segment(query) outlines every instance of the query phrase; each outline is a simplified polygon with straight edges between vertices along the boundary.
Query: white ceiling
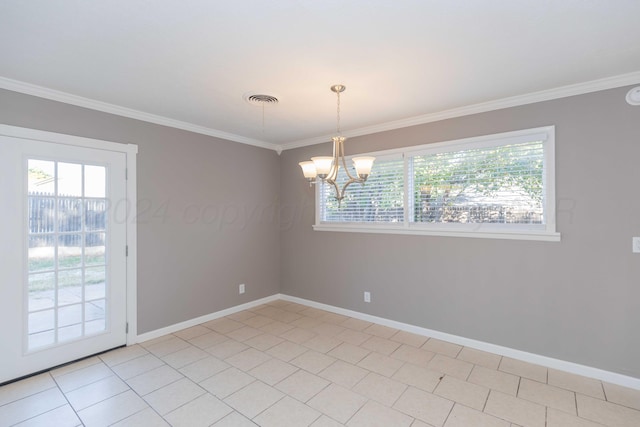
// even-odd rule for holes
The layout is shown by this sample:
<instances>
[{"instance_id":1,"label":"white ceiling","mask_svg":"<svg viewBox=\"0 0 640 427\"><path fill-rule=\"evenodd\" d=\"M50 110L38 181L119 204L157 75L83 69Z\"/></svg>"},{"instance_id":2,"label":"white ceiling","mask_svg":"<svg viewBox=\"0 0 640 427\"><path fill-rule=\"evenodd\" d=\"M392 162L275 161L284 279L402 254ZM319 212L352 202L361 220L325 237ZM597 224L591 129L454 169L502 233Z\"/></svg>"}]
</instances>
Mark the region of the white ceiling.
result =
<instances>
[{"instance_id":1,"label":"white ceiling","mask_svg":"<svg viewBox=\"0 0 640 427\"><path fill-rule=\"evenodd\" d=\"M414 121L464 107L602 79L623 84L640 83L640 1L636 0L440 0L279 0L275 1L255 0L117 0L101 1L1 0L0 5L0 86L136 117L273 148L297 146L322 141L335 130L335 96L328 87L338 82L348 86L342 97L342 125L346 135ZM245 103L243 94L262 93L279 97L279 105L266 107L263 127L262 108Z\"/></svg>"}]
</instances>

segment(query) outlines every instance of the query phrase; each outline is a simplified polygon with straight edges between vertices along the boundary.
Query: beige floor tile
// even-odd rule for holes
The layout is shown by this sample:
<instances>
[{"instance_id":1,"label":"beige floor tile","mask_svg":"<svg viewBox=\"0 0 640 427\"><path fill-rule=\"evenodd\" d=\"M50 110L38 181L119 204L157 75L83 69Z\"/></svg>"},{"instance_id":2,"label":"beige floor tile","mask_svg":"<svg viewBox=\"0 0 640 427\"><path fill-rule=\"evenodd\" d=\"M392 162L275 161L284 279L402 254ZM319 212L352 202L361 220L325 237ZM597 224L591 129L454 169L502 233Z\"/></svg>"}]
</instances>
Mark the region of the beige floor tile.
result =
<instances>
[{"instance_id":1,"label":"beige floor tile","mask_svg":"<svg viewBox=\"0 0 640 427\"><path fill-rule=\"evenodd\" d=\"M278 390L260 381L256 381L241 389L223 400L224 402L248 418L251 419L283 398L284 394Z\"/></svg>"},{"instance_id":2,"label":"beige floor tile","mask_svg":"<svg viewBox=\"0 0 640 427\"><path fill-rule=\"evenodd\" d=\"M530 380L526 378L522 378L520 384L517 397L527 400L546 406L558 409L571 414L576 415L576 400L575 393L567 390L561 389L556 387Z\"/></svg>"},{"instance_id":3,"label":"beige floor tile","mask_svg":"<svg viewBox=\"0 0 640 427\"><path fill-rule=\"evenodd\" d=\"M422 349L411 346L406 344L403 344L391 354L391 357L400 360L422 367L427 367L429 362L432 360L435 355L435 353Z\"/></svg>"},{"instance_id":4,"label":"beige floor tile","mask_svg":"<svg viewBox=\"0 0 640 427\"><path fill-rule=\"evenodd\" d=\"M226 334L240 328L246 326L242 323L228 318L221 318L206 322L201 325L221 334Z\"/></svg>"},{"instance_id":5,"label":"beige floor tile","mask_svg":"<svg viewBox=\"0 0 640 427\"><path fill-rule=\"evenodd\" d=\"M149 394L144 397L145 401L162 416L191 401L205 393L205 390L187 378L183 378Z\"/></svg>"},{"instance_id":6,"label":"beige floor tile","mask_svg":"<svg viewBox=\"0 0 640 427\"><path fill-rule=\"evenodd\" d=\"M274 322L261 327L259 329L267 333L278 336L285 332L289 330L294 329L295 326L283 322L275 321Z\"/></svg>"},{"instance_id":7,"label":"beige floor tile","mask_svg":"<svg viewBox=\"0 0 640 427\"><path fill-rule=\"evenodd\" d=\"M158 357L162 358L162 357L172 353L190 346L188 342L173 335L170 339L159 342L151 345L147 345L147 343L142 343L146 350Z\"/></svg>"},{"instance_id":8,"label":"beige floor tile","mask_svg":"<svg viewBox=\"0 0 640 427\"><path fill-rule=\"evenodd\" d=\"M231 408L220 400L209 394L205 394L180 407L165 415L165 419L174 427L207 427L221 419L233 411Z\"/></svg>"},{"instance_id":9,"label":"beige floor tile","mask_svg":"<svg viewBox=\"0 0 640 427\"><path fill-rule=\"evenodd\" d=\"M262 333L262 334L247 340L243 343L261 351L265 351L284 341L284 339L278 337L267 333Z\"/></svg>"},{"instance_id":10,"label":"beige floor tile","mask_svg":"<svg viewBox=\"0 0 640 427\"><path fill-rule=\"evenodd\" d=\"M376 402L369 401L351 418L347 424L348 427L406 427L411 426L413 419L410 417L402 413Z\"/></svg>"},{"instance_id":11,"label":"beige floor tile","mask_svg":"<svg viewBox=\"0 0 640 427\"><path fill-rule=\"evenodd\" d=\"M380 375L375 373L370 373L351 389L356 392L366 397L389 407L393 406L402 393L406 390L407 385Z\"/></svg>"},{"instance_id":12,"label":"beige floor tile","mask_svg":"<svg viewBox=\"0 0 640 427\"><path fill-rule=\"evenodd\" d=\"M393 408L398 410L408 415L427 423L439 426L443 425L453 406L453 402L415 388L409 387L401 396L394 405Z\"/></svg>"},{"instance_id":13,"label":"beige floor tile","mask_svg":"<svg viewBox=\"0 0 640 427\"><path fill-rule=\"evenodd\" d=\"M360 361L357 365L361 367L388 377L391 377L404 363L398 360L375 352L372 352Z\"/></svg>"},{"instance_id":14,"label":"beige floor tile","mask_svg":"<svg viewBox=\"0 0 640 427\"><path fill-rule=\"evenodd\" d=\"M222 399L255 381L255 378L237 369L232 367L213 376L201 382L199 385L215 396Z\"/></svg>"},{"instance_id":15,"label":"beige floor tile","mask_svg":"<svg viewBox=\"0 0 640 427\"><path fill-rule=\"evenodd\" d=\"M192 327L183 329L172 334L184 340L190 340L197 337L211 332L211 330L201 325L197 325Z\"/></svg>"},{"instance_id":16,"label":"beige floor tile","mask_svg":"<svg viewBox=\"0 0 640 427\"><path fill-rule=\"evenodd\" d=\"M138 344L136 344L144 347L156 344L157 343L175 338L175 336L171 334L167 334L152 339L146 340Z\"/></svg>"},{"instance_id":17,"label":"beige floor tile","mask_svg":"<svg viewBox=\"0 0 640 427\"><path fill-rule=\"evenodd\" d=\"M469 376L467 381L490 388L491 389L515 396L517 392L520 380L520 377L510 374L476 365Z\"/></svg>"},{"instance_id":18,"label":"beige floor tile","mask_svg":"<svg viewBox=\"0 0 640 427\"><path fill-rule=\"evenodd\" d=\"M596 423L567 413L553 408L547 408L547 422L546 427L602 427L602 424Z\"/></svg>"},{"instance_id":19,"label":"beige floor tile","mask_svg":"<svg viewBox=\"0 0 640 427\"><path fill-rule=\"evenodd\" d=\"M260 335L265 333L258 329L248 326L244 326L244 327L237 329L226 334L225 335L237 341L242 342Z\"/></svg>"},{"instance_id":20,"label":"beige floor tile","mask_svg":"<svg viewBox=\"0 0 640 427\"><path fill-rule=\"evenodd\" d=\"M346 342L355 345L360 345L372 337L372 335L356 330L347 328L335 337L343 342Z\"/></svg>"},{"instance_id":21,"label":"beige floor tile","mask_svg":"<svg viewBox=\"0 0 640 427\"><path fill-rule=\"evenodd\" d=\"M289 303L291 304L289 304L283 308L284 310L293 312L298 313L308 308L308 306L292 302Z\"/></svg>"},{"instance_id":22,"label":"beige floor tile","mask_svg":"<svg viewBox=\"0 0 640 427\"><path fill-rule=\"evenodd\" d=\"M300 328L293 328L279 335L281 337L289 341L296 343L301 344L311 339L316 336L316 333L306 329Z\"/></svg>"},{"instance_id":23,"label":"beige floor tile","mask_svg":"<svg viewBox=\"0 0 640 427\"><path fill-rule=\"evenodd\" d=\"M324 322L328 322L336 324L340 324L344 322L349 319L349 316L346 316L341 314L329 312L325 312L325 313L321 318Z\"/></svg>"},{"instance_id":24,"label":"beige floor tile","mask_svg":"<svg viewBox=\"0 0 640 427\"><path fill-rule=\"evenodd\" d=\"M127 383L138 395L143 396L185 377L182 374L173 368L166 365L164 365L134 377L127 380Z\"/></svg>"},{"instance_id":25,"label":"beige floor tile","mask_svg":"<svg viewBox=\"0 0 640 427\"><path fill-rule=\"evenodd\" d=\"M510 423L506 421L462 405L456 403L443 427L509 427Z\"/></svg>"},{"instance_id":26,"label":"beige floor tile","mask_svg":"<svg viewBox=\"0 0 640 427\"><path fill-rule=\"evenodd\" d=\"M347 319L340 324L343 326L352 329L361 331L373 325L373 323L358 319L353 318L349 318Z\"/></svg>"},{"instance_id":27,"label":"beige floor tile","mask_svg":"<svg viewBox=\"0 0 640 427\"><path fill-rule=\"evenodd\" d=\"M283 310L278 311L280 312L274 314L274 315L270 316L272 319L286 323L290 323L291 322L299 319L302 317L300 314Z\"/></svg>"},{"instance_id":28,"label":"beige floor tile","mask_svg":"<svg viewBox=\"0 0 640 427\"><path fill-rule=\"evenodd\" d=\"M403 331L399 331L389 339L391 340L418 348L425 344L429 338L422 335L414 334L409 332Z\"/></svg>"},{"instance_id":29,"label":"beige floor tile","mask_svg":"<svg viewBox=\"0 0 640 427\"><path fill-rule=\"evenodd\" d=\"M137 427L146 426L161 427L170 427L170 425L159 415L154 410L150 408L146 408L112 425L114 427Z\"/></svg>"},{"instance_id":30,"label":"beige floor tile","mask_svg":"<svg viewBox=\"0 0 640 427\"><path fill-rule=\"evenodd\" d=\"M304 346L308 348L316 351L322 353L326 353L330 351L342 343L343 342L335 337L331 337L322 335L319 335L305 342Z\"/></svg>"},{"instance_id":31,"label":"beige floor tile","mask_svg":"<svg viewBox=\"0 0 640 427\"><path fill-rule=\"evenodd\" d=\"M298 370L297 367L278 359L271 359L266 362L250 370L249 373L253 376L267 384L272 386L286 378Z\"/></svg>"},{"instance_id":32,"label":"beige floor tile","mask_svg":"<svg viewBox=\"0 0 640 427\"><path fill-rule=\"evenodd\" d=\"M14 427L49 427L53 426L58 427L73 427L80 426L81 422L75 412L70 405L65 405L57 408L14 425Z\"/></svg>"},{"instance_id":33,"label":"beige floor tile","mask_svg":"<svg viewBox=\"0 0 640 427\"><path fill-rule=\"evenodd\" d=\"M244 371L248 371L272 358L267 354L253 348L248 348L248 349L229 357L225 359L225 362L235 367Z\"/></svg>"},{"instance_id":34,"label":"beige floor tile","mask_svg":"<svg viewBox=\"0 0 640 427\"><path fill-rule=\"evenodd\" d=\"M113 375L79 388L65 394L67 399L76 411L80 410L121 393L129 390L129 386L117 376Z\"/></svg>"},{"instance_id":35,"label":"beige floor tile","mask_svg":"<svg viewBox=\"0 0 640 427\"><path fill-rule=\"evenodd\" d=\"M314 318L304 316L287 324L297 327L305 329L311 329L316 326L321 324L324 323L323 321L318 318Z\"/></svg>"},{"instance_id":36,"label":"beige floor tile","mask_svg":"<svg viewBox=\"0 0 640 427\"><path fill-rule=\"evenodd\" d=\"M250 318L246 319L242 321L244 324L254 328L259 328L267 325L271 323L275 322L275 320L265 316L257 315Z\"/></svg>"},{"instance_id":37,"label":"beige floor tile","mask_svg":"<svg viewBox=\"0 0 640 427\"><path fill-rule=\"evenodd\" d=\"M433 393L435 394L466 406L482 411L486 402L489 392L488 388L464 381L458 379L447 375L446 374Z\"/></svg>"},{"instance_id":38,"label":"beige floor tile","mask_svg":"<svg viewBox=\"0 0 640 427\"><path fill-rule=\"evenodd\" d=\"M321 391L314 397L307 402L309 406L342 423L346 423L366 402L366 398L335 384L331 384Z\"/></svg>"},{"instance_id":39,"label":"beige floor tile","mask_svg":"<svg viewBox=\"0 0 640 427\"><path fill-rule=\"evenodd\" d=\"M335 357L349 363L355 364L362 360L366 356L370 353L370 351L354 345L347 343L343 343L338 346L326 354Z\"/></svg>"},{"instance_id":40,"label":"beige floor tile","mask_svg":"<svg viewBox=\"0 0 640 427\"><path fill-rule=\"evenodd\" d=\"M113 371L103 363L97 363L81 369L75 370L69 373L55 377L55 380L59 388L65 393L102 379L113 375Z\"/></svg>"},{"instance_id":41,"label":"beige floor tile","mask_svg":"<svg viewBox=\"0 0 640 427\"><path fill-rule=\"evenodd\" d=\"M249 310L244 310L225 316L225 317L229 319L237 321L242 322L252 317L255 317L256 315L255 313Z\"/></svg>"},{"instance_id":42,"label":"beige floor tile","mask_svg":"<svg viewBox=\"0 0 640 427\"><path fill-rule=\"evenodd\" d=\"M57 386L49 373L44 373L29 378L6 385L0 387L0 406L40 392Z\"/></svg>"},{"instance_id":43,"label":"beige floor tile","mask_svg":"<svg viewBox=\"0 0 640 427\"><path fill-rule=\"evenodd\" d=\"M466 381L474 366L473 364L446 356L441 354L436 354L427 365L428 369L443 373Z\"/></svg>"},{"instance_id":44,"label":"beige floor tile","mask_svg":"<svg viewBox=\"0 0 640 427\"><path fill-rule=\"evenodd\" d=\"M334 337L340 334L346 330L348 330L347 328L328 322L321 322L321 323L311 328L311 330L317 334L322 335Z\"/></svg>"},{"instance_id":45,"label":"beige floor tile","mask_svg":"<svg viewBox=\"0 0 640 427\"><path fill-rule=\"evenodd\" d=\"M339 360L319 373L320 376L334 383L350 389L365 377L369 372L367 370L346 362Z\"/></svg>"},{"instance_id":46,"label":"beige floor tile","mask_svg":"<svg viewBox=\"0 0 640 427\"><path fill-rule=\"evenodd\" d=\"M255 418L255 422L262 427L304 427L308 426L321 416L321 413L302 403L290 397L286 396L272 406L268 408Z\"/></svg>"},{"instance_id":47,"label":"beige floor tile","mask_svg":"<svg viewBox=\"0 0 640 427\"><path fill-rule=\"evenodd\" d=\"M531 379L541 383L547 383L547 368L542 366L506 357L502 357L498 370L525 378Z\"/></svg>"},{"instance_id":48,"label":"beige floor tile","mask_svg":"<svg viewBox=\"0 0 640 427\"><path fill-rule=\"evenodd\" d=\"M577 402L578 416L593 421L612 427L636 427L640 426L640 411L634 410L624 406L583 395L577 393L576 398Z\"/></svg>"},{"instance_id":49,"label":"beige floor tile","mask_svg":"<svg viewBox=\"0 0 640 427\"><path fill-rule=\"evenodd\" d=\"M3 426L10 426L68 404L65 398L58 388L51 388L12 402L0 407L0 419Z\"/></svg>"},{"instance_id":50,"label":"beige floor tile","mask_svg":"<svg viewBox=\"0 0 640 427\"><path fill-rule=\"evenodd\" d=\"M462 349L462 346L433 338L430 338L421 348L432 352L437 353L454 358L459 354Z\"/></svg>"},{"instance_id":51,"label":"beige floor tile","mask_svg":"<svg viewBox=\"0 0 640 427\"><path fill-rule=\"evenodd\" d=\"M119 377L125 380L133 377L163 365L164 362L152 354L147 354L117 365L111 368Z\"/></svg>"},{"instance_id":52,"label":"beige floor tile","mask_svg":"<svg viewBox=\"0 0 640 427\"><path fill-rule=\"evenodd\" d=\"M491 369L497 369L500 363L501 357L500 355L490 353L479 350L473 349L468 347L464 347L460 352L456 358L462 360Z\"/></svg>"},{"instance_id":53,"label":"beige floor tile","mask_svg":"<svg viewBox=\"0 0 640 427\"><path fill-rule=\"evenodd\" d=\"M429 392L433 392L437 385L438 385L443 374L410 364L404 364L392 377L392 378L404 383Z\"/></svg>"},{"instance_id":54,"label":"beige floor tile","mask_svg":"<svg viewBox=\"0 0 640 427\"><path fill-rule=\"evenodd\" d=\"M361 344L360 346L369 350L388 356L398 349L401 344L397 342L387 339L382 338L375 336L373 336Z\"/></svg>"},{"instance_id":55,"label":"beige floor tile","mask_svg":"<svg viewBox=\"0 0 640 427\"><path fill-rule=\"evenodd\" d=\"M166 356L162 357L163 361L172 367L178 369L196 361L211 356L207 352L197 347L190 345L190 346L178 351L171 353Z\"/></svg>"},{"instance_id":56,"label":"beige floor tile","mask_svg":"<svg viewBox=\"0 0 640 427\"><path fill-rule=\"evenodd\" d=\"M311 427L342 427L345 425L330 418L325 415L320 416L315 422L311 424Z\"/></svg>"},{"instance_id":57,"label":"beige floor tile","mask_svg":"<svg viewBox=\"0 0 640 427\"><path fill-rule=\"evenodd\" d=\"M566 372L552 369L548 369L548 384L565 389L593 397L604 400L605 398L602 382L598 380L581 376Z\"/></svg>"},{"instance_id":58,"label":"beige floor tile","mask_svg":"<svg viewBox=\"0 0 640 427\"><path fill-rule=\"evenodd\" d=\"M484 411L486 413L509 421L525 427L545 427L546 412L546 408L541 405L503 393L492 390L489 395Z\"/></svg>"},{"instance_id":59,"label":"beige floor tile","mask_svg":"<svg viewBox=\"0 0 640 427\"><path fill-rule=\"evenodd\" d=\"M399 331L396 329L377 324L372 324L363 330L363 332L383 338L389 339Z\"/></svg>"},{"instance_id":60,"label":"beige floor tile","mask_svg":"<svg viewBox=\"0 0 640 427\"><path fill-rule=\"evenodd\" d=\"M234 411L219 421L212 425L212 427L256 427L256 424L252 422L244 416Z\"/></svg>"},{"instance_id":61,"label":"beige floor tile","mask_svg":"<svg viewBox=\"0 0 640 427\"><path fill-rule=\"evenodd\" d=\"M82 410L77 413L86 427L99 427L111 425L128 417L148 407L144 400L138 396L134 391L128 391L98 403Z\"/></svg>"},{"instance_id":62,"label":"beige floor tile","mask_svg":"<svg viewBox=\"0 0 640 427\"><path fill-rule=\"evenodd\" d=\"M112 367L121 363L123 363L141 356L147 354L148 352L145 348L140 345L134 345L130 346L124 347L105 353L101 354L99 357L106 365Z\"/></svg>"},{"instance_id":63,"label":"beige floor tile","mask_svg":"<svg viewBox=\"0 0 640 427\"><path fill-rule=\"evenodd\" d=\"M299 311L298 313L305 316L316 318L320 318L324 316L327 312L323 310L312 307L307 307L309 308Z\"/></svg>"},{"instance_id":64,"label":"beige floor tile","mask_svg":"<svg viewBox=\"0 0 640 427\"><path fill-rule=\"evenodd\" d=\"M55 378L69 373L101 362L101 357L95 356L91 357L56 368L50 371L51 377Z\"/></svg>"},{"instance_id":65,"label":"beige floor tile","mask_svg":"<svg viewBox=\"0 0 640 427\"><path fill-rule=\"evenodd\" d=\"M307 348L299 344L294 343L289 341L285 341L265 351L266 353L277 358L285 361L289 361L309 350Z\"/></svg>"},{"instance_id":66,"label":"beige floor tile","mask_svg":"<svg viewBox=\"0 0 640 427\"><path fill-rule=\"evenodd\" d=\"M199 348L203 349L207 349L226 341L229 340L226 336L213 331L210 331L207 333L188 340L189 343Z\"/></svg>"},{"instance_id":67,"label":"beige floor tile","mask_svg":"<svg viewBox=\"0 0 640 427\"><path fill-rule=\"evenodd\" d=\"M306 402L313 397L330 384L330 382L317 376L304 371L299 370L274 386L279 390L296 399L302 402Z\"/></svg>"},{"instance_id":68,"label":"beige floor tile","mask_svg":"<svg viewBox=\"0 0 640 427\"><path fill-rule=\"evenodd\" d=\"M414 420L414 421L411 425L411 427L434 427L433 425L429 424L426 423L420 420Z\"/></svg>"},{"instance_id":69,"label":"beige floor tile","mask_svg":"<svg viewBox=\"0 0 640 427\"><path fill-rule=\"evenodd\" d=\"M635 409L640 411L640 390L636 390L621 386L604 382L603 384L607 401L615 403Z\"/></svg>"},{"instance_id":70,"label":"beige floor tile","mask_svg":"<svg viewBox=\"0 0 640 427\"><path fill-rule=\"evenodd\" d=\"M230 339L217 344L205 349L208 353L219 359L223 360L227 358L237 354L249 348L246 344L238 342Z\"/></svg>"},{"instance_id":71,"label":"beige floor tile","mask_svg":"<svg viewBox=\"0 0 640 427\"><path fill-rule=\"evenodd\" d=\"M290 361L290 363L309 372L316 374L335 362L336 360L335 358L312 350L310 350L297 357Z\"/></svg>"},{"instance_id":72,"label":"beige floor tile","mask_svg":"<svg viewBox=\"0 0 640 427\"><path fill-rule=\"evenodd\" d=\"M230 365L212 356L206 357L183 367L178 370L193 381L198 383L230 367Z\"/></svg>"}]
</instances>

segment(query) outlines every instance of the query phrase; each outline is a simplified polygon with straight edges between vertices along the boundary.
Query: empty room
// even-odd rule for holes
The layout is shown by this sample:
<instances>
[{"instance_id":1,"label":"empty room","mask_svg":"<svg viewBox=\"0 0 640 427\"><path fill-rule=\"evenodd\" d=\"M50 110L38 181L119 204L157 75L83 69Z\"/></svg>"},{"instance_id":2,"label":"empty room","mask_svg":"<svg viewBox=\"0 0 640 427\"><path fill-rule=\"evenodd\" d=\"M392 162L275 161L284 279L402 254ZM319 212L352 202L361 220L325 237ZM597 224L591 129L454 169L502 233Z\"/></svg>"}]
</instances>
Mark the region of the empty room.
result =
<instances>
[{"instance_id":1,"label":"empty room","mask_svg":"<svg viewBox=\"0 0 640 427\"><path fill-rule=\"evenodd\" d=\"M344 1L79 1L0 1L0 337L0 426L26 426L501 427L640 427L640 38L640 2L630 0Z\"/></svg>"}]
</instances>

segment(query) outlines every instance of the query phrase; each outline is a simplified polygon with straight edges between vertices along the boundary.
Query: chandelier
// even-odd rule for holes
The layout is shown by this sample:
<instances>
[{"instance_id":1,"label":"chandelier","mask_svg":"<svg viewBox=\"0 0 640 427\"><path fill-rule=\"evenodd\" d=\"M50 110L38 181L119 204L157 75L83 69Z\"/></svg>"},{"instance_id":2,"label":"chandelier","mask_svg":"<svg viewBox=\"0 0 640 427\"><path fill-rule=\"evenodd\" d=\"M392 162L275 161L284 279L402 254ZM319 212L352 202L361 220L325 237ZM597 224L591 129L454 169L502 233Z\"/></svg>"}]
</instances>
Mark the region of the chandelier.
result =
<instances>
[{"instance_id":1,"label":"chandelier","mask_svg":"<svg viewBox=\"0 0 640 427\"><path fill-rule=\"evenodd\" d=\"M353 183L364 183L370 174L375 157L356 157L352 159L356 174L355 178L350 172L346 164L344 149L344 144L346 137L341 136L340 119L340 94L347 88L343 85L338 84L331 86L331 90L337 95L337 136L332 137L333 145L333 156L324 156L312 157L310 161L299 162L304 176L308 181L310 186L316 182L317 176L324 182L334 186L336 194L336 198L340 203L345 196L346 188ZM337 181L340 164L344 169L348 179L340 189Z\"/></svg>"}]
</instances>

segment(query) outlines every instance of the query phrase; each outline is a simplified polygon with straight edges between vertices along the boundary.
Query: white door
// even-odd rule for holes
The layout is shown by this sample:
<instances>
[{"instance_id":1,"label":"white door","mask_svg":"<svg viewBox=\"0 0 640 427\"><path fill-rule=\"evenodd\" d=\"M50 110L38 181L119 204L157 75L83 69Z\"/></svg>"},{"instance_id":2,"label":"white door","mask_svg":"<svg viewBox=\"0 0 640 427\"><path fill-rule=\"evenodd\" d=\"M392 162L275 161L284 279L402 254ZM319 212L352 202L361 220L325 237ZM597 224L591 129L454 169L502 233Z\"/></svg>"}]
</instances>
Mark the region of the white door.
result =
<instances>
[{"instance_id":1,"label":"white door","mask_svg":"<svg viewBox=\"0 0 640 427\"><path fill-rule=\"evenodd\" d=\"M126 340L126 218L118 218L118 210L126 204L126 153L2 136L0 137L0 383L125 344Z\"/></svg>"}]
</instances>

